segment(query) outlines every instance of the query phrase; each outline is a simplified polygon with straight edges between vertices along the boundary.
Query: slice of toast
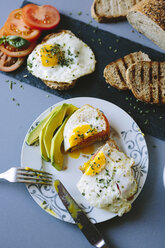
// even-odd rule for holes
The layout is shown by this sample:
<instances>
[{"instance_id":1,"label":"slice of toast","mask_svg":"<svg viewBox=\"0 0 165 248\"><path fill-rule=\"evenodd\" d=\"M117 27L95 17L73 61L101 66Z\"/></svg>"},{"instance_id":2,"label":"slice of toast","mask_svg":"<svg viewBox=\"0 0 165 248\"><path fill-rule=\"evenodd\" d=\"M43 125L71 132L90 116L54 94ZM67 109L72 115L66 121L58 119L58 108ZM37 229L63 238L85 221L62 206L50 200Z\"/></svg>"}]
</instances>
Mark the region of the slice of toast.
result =
<instances>
[{"instance_id":1,"label":"slice of toast","mask_svg":"<svg viewBox=\"0 0 165 248\"><path fill-rule=\"evenodd\" d=\"M65 152L68 151L73 151L90 145L91 144L95 143L97 141L107 140L109 138L110 128L109 123L106 117L100 110L95 108L88 104L86 104L74 112L67 122L64 129L64 148Z\"/></svg>"},{"instance_id":2,"label":"slice of toast","mask_svg":"<svg viewBox=\"0 0 165 248\"><path fill-rule=\"evenodd\" d=\"M94 0L94 1L91 8L91 14L94 19L98 22L117 22L117 21L125 19L127 14L128 10L136 4L142 0Z\"/></svg>"},{"instance_id":3,"label":"slice of toast","mask_svg":"<svg viewBox=\"0 0 165 248\"><path fill-rule=\"evenodd\" d=\"M61 91L64 90L68 90L74 87L75 84L77 80L78 79L74 80L70 83L63 83L59 82L61 83L58 82L45 80L42 80L49 88L54 89Z\"/></svg>"},{"instance_id":4,"label":"slice of toast","mask_svg":"<svg viewBox=\"0 0 165 248\"><path fill-rule=\"evenodd\" d=\"M104 76L107 83L116 88L121 90L125 90L129 88L126 81L126 71L128 68L130 66L135 63L139 61L150 61L148 55L140 51L139 52L135 52L127 55L107 65L104 70Z\"/></svg>"},{"instance_id":5,"label":"slice of toast","mask_svg":"<svg viewBox=\"0 0 165 248\"><path fill-rule=\"evenodd\" d=\"M91 73L95 70L95 62L96 64L95 56L93 52L90 47L77 37L69 30L60 30L56 33L49 34L42 40L41 44L38 44L34 50L28 57L27 69L35 76L39 78L49 87L53 89L60 90L67 90L73 87L79 78ZM47 49L46 46L51 47L51 48ZM54 44L54 46L51 45Z\"/></svg>"},{"instance_id":6,"label":"slice of toast","mask_svg":"<svg viewBox=\"0 0 165 248\"><path fill-rule=\"evenodd\" d=\"M63 90L68 90L73 87L74 87L75 83L76 83L77 79L70 82L71 83L59 82L46 80L42 80L49 88L58 90L62 91ZM62 32L67 33L71 35L75 35L69 30L62 30L57 33L51 33L44 37L44 38L41 43L45 43L48 40L52 38L61 34Z\"/></svg>"},{"instance_id":7,"label":"slice of toast","mask_svg":"<svg viewBox=\"0 0 165 248\"><path fill-rule=\"evenodd\" d=\"M143 62L139 62L129 67L126 73L126 79L129 85L129 87L136 98L140 100L148 103L159 104L165 104L165 62L144 61Z\"/></svg>"}]
</instances>

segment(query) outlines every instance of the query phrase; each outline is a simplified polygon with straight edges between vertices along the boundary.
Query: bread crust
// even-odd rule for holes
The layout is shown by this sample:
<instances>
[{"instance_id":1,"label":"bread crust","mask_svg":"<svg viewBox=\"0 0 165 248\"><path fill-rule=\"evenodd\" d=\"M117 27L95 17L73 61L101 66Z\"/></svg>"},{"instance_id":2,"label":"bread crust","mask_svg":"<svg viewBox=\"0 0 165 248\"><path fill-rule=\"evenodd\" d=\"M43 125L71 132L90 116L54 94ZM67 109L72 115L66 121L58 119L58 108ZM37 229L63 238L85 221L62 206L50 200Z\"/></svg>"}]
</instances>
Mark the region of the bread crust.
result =
<instances>
[{"instance_id":1,"label":"bread crust","mask_svg":"<svg viewBox=\"0 0 165 248\"><path fill-rule=\"evenodd\" d=\"M129 12L134 12L132 11L139 12L140 12L148 17L164 30L165 30L165 1L163 0L144 0L133 6L128 12L128 16L129 14Z\"/></svg>"},{"instance_id":2,"label":"bread crust","mask_svg":"<svg viewBox=\"0 0 165 248\"><path fill-rule=\"evenodd\" d=\"M46 80L42 80L49 88L61 91L66 90L68 90L74 87L77 80L74 80L70 83L64 83Z\"/></svg>"},{"instance_id":3,"label":"bread crust","mask_svg":"<svg viewBox=\"0 0 165 248\"><path fill-rule=\"evenodd\" d=\"M126 79L133 94L136 98L144 102L152 104L165 104L165 62L149 61L144 61L134 64L127 69L126 75Z\"/></svg>"},{"instance_id":4,"label":"bread crust","mask_svg":"<svg viewBox=\"0 0 165 248\"><path fill-rule=\"evenodd\" d=\"M91 7L91 14L92 18L96 20L97 22L104 23L110 22L113 23L113 22L115 23L120 21L124 21L126 19L127 11L128 13L128 8L132 6L141 0L134 0L133 4L131 1L127 0L122 0L123 2L125 1L129 2L126 5L128 6L123 9L122 10L123 5L118 0L119 9L119 13L120 11L123 13L113 14L107 14L105 10L104 11L101 15L99 12L99 11L100 6L98 5L102 3L103 7L104 5L105 4L101 2L106 0L94 0L94 1ZM112 1L114 0L109 0L109 2ZM110 6L110 3L109 4Z\"/></svg>"},{"instance_id":5,"label":"bread crust","mask_svg":"<svg viewBox=\"0 0 165 248\"><path fill-rule=\"evenodd\" d=\"M113 22L115 23L120 21L124 21L126 19L126 15L122 16L123 15L119 16L116 16L108 17L104 15L102 15L102 16L98 14L97 9L97 0L94 0L94 1L91 7L91 14L92 18L96 20L98 22L102 23L106 23L110 22L113 23Z\"/></svg>"},{"instance_id":6,"label":"bread crust","mask_svg":"<svg viewBox=\"0 0 165 248\"><path fill-rule=\"evenodd\" d=\"M140 51L138 52L131 53L121 58L120 58L115 61L110 63L105 67L104 72L104 76L107 83L116 88L120 90L125 90L129 89L129 85L127 84L126 77L126 71L128 67L135 63L139 61L145 60L150 61L148 55Z\"/></svg>"},{"instance_id":7,"label":"bread crust","mask_svg":"<svg viewBox=\"0 0 165 248\"><path fill-rule=\"evenodd\" d=\"M56 33L51 33L45 36L42 41L41 44L44 43L51 38L53 38L57 36L61 35L61 33L65 33L75 36L70 30L60 30Z\"/></svg>"}]
</instances>

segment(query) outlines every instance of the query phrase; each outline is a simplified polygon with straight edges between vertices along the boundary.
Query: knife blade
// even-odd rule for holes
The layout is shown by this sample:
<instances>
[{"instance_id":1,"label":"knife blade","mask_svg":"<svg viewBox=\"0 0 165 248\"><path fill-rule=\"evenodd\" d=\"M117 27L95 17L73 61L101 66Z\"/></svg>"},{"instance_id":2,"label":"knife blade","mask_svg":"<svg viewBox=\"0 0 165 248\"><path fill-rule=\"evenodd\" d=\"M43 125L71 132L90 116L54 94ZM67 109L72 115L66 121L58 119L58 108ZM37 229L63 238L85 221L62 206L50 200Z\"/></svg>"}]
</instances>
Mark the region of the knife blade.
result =
<instances>
[{"instance_id":1,"label":"knife blade","mask_svg":"<svg viewBox=\"0 0 165 248\"><path fill-rule=\"evenodd\" d=\"M90 243L94 246L98 248L108 248L108 247L99 231L98 230L95 226L89 219L82 209L79 206L63 185L60 180L55 180L54 185L55 189L64 205L74 220L78 227L85 236Z\"/></svg>"}]
</instances>

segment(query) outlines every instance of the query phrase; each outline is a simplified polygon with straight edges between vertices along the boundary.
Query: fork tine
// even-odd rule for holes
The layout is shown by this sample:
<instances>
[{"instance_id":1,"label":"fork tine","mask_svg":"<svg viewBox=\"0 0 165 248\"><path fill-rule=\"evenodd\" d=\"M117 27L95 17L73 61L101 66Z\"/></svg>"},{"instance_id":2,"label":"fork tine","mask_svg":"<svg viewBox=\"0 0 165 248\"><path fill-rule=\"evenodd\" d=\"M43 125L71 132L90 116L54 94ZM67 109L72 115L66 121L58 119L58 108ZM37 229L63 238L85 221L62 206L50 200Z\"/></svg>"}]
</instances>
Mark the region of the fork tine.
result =
<instances>
[{"instance_id":1,"label":"fork tine","mask_svg":"<svg viewBox=\"0 0 165 248\"><path fill-rule=\"evenodd\" d=\"M43 181L44 183L44 181L48 182L52 182L51 178L45 178L47 177L43 178L42 176L42 178L30 176L21 175L17 175L17 179L25 179L26 181L26 179L30 180L30 179L38 181Z\"/></svg>"},{"instance_id":2,"label":"fork tine","mask_svg":"<svg viewBox=\"0 0 165 248\"><path fill-rule=\"evenodd\" d=\"M21 179L17 180L18 183L22 183L33 184L38 184L47 185L51 186L53 184L49 182L38 181L30 180L22 180Z\"/></svg>"},{"instance_id":3,"label":"fork tine","mask_svg":"<svg viewBox=\"0 0 165 248\"><path fill-rule=\"evenodd\" d=\"M39 173L47 175L51 175L52 177L52 174L45 171L38 170L27 167L23 168L18 168L17 172L18 171L22 172L20 171L28 173L27 172Z\"/></svg>"},{"instance_id":4,"label":"fork tine","mask_svg":"<svg viewBox=\"0 0 165 248\"><path fill-rule=\"evenodd\" d=\"M34 178L47 179L52 179L53 177L54 176L50 176L45 174L37 174L33 172L34 173L21 172L17 172L18 177L19 176L26 177L30 179L30 176L32 178L36 177Z\"/></svg>"},{"instance_id":5,"label":"fork tine","mask_svg":"<svg viewBox=\"0 0 165 248\"><path fill-rule=\"evenodd\" d=\"M17 182L21 182L31 184L37 184L52 185L53 177L54 176L50 173L44 171L38 170L37 170L27 167L23 168L17 168L17 176L16 178Z\"/></svg>"}]
</instances>

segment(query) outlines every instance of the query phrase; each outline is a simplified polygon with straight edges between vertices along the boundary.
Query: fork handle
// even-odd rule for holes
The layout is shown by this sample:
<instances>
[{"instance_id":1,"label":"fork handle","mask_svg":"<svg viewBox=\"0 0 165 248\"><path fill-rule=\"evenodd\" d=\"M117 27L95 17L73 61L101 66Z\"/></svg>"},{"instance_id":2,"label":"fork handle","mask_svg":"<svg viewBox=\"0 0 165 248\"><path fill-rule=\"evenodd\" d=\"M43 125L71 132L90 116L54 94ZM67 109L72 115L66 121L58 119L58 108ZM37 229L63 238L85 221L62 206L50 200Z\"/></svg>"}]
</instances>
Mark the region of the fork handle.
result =
<instances>
[{"instance_id":1,"label":"fork handle","mask_svg":"<svg viewBox=\"0 0 165 248\"><path fill-rule=\"evenodd\" d=\"M5 179L5 181L8 174L9 174L7 170L6 172L0 174L0 179Z\"/></svg>"},{"instance_id":2,"label":"fork handle","mask_svg":"<svg viewBox=\"0 0 165 248\"><path fill-rule=\"evenodd\" d=\"M12 173L14 168L10 168L10 169L2 173L0 173L0 179L3 179L7 180L11 182L12 181L11 178L11 173Z\"/></svg>"}]
</instances>

